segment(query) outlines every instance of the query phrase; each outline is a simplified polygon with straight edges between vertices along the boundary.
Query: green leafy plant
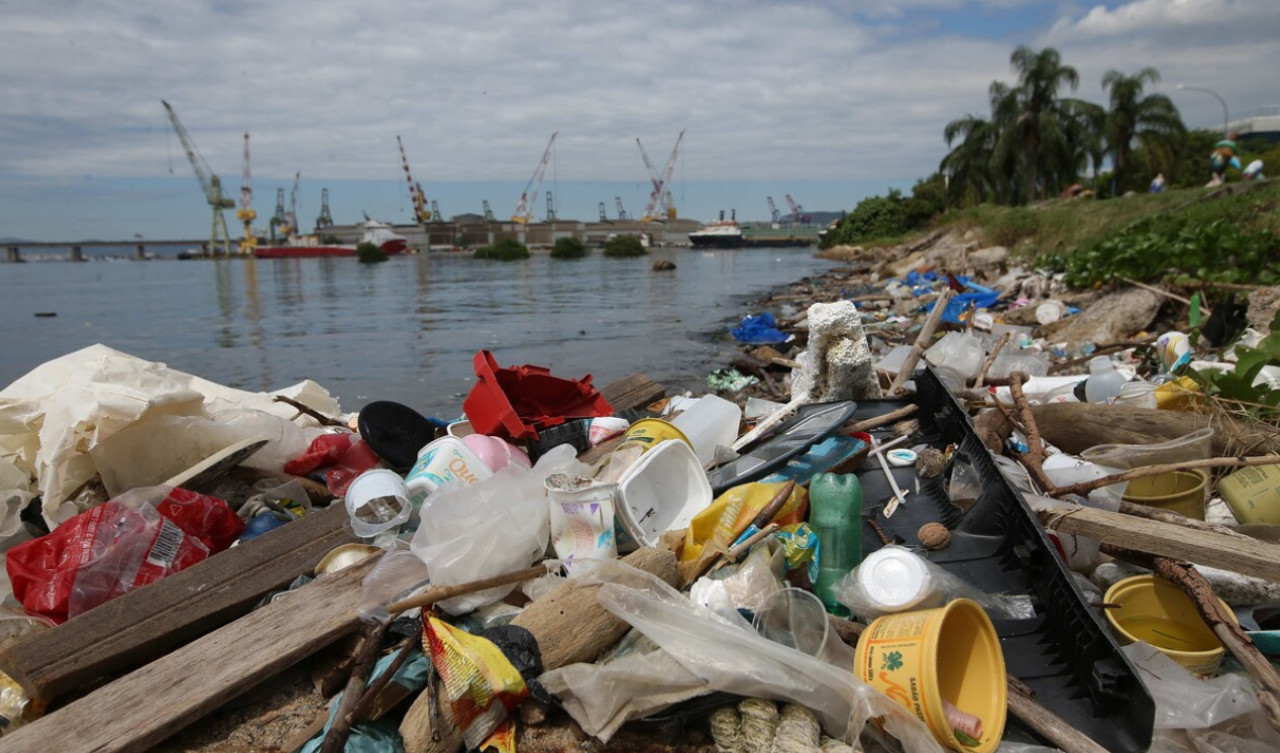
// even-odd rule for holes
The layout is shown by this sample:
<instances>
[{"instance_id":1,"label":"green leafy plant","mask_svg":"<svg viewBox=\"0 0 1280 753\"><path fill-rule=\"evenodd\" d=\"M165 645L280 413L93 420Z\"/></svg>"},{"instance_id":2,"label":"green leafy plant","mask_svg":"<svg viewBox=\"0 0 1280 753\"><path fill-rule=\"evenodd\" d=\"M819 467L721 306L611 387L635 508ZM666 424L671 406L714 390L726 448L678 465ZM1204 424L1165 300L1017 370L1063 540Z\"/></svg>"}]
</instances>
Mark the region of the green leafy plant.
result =
<instances>
[{"instance_id":1,"label":"green leafy plant","mask_svg":"<svg viewBox=\"0 0 1280 753\"><path fill-rule=\"evenodd\" d=\"M389 257L383 250L374 244L369 242L360 242L356 248L356 254L360 263L364 263L368 264L386 262Z\"/></svg>"},{"instance_id":2,"label":"green leafy plant","mask_svg":"<svg viewBox=\"0 0 1280 753\"><path fill-rule=\"evenodd\" d=\"M646 255L647 253L638 237L627 235L618 235L608 240L605 245L603 253L605 257L630 257Z\"/></svg>"},{"instance_id":3,"label":"green leafy plant","mask_svg":"<svg viewBox=\"0 0 1280 753\"><path fill-rule=\"evenodd\" d=\"M474 254L474 258L479 259L508 261L527 259L531 256L527 246L512 238L502 238L493 244L477 249Z\"/></svg>"},{"instance_id":4,"label":"green leafy plant","mask_svg":"<svg viewBox=\"0 0 1280 753\"><path fill-rule=\"evenodd\" d=\"M574 237L563 237L557 239L550 254L551 258L562 259L575 259L584 257L588 254L585 244L580 240Z\"/></svg>"},{"instance_id":5,"label":"green leafy plant","mask_svg":"<svg viewBox=\"0 0 1280 753\"><path fill-rule=\"evenodd\" d=\"M1272 389L1266 380L1254 385L1265 366L1280 366L1280 311L1271 323L1271 332L1254 347L1237 345L1235 349L1237 360L1233 370L1206 369L1202 371L1192 370L1191 375L1200 385L1205 395L1231 404L1237 410L1258 419L1273 421L1280 418L1280 389Z\"/></svg>"}]
</instances>

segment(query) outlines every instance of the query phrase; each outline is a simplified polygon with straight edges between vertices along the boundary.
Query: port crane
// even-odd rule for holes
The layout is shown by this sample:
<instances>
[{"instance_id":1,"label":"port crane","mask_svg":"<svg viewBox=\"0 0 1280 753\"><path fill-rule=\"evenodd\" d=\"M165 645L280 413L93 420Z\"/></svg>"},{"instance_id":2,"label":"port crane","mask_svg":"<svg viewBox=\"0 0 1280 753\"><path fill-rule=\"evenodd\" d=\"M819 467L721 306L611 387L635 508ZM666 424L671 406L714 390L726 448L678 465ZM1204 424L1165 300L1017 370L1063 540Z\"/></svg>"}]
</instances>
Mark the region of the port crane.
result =
<instances>
[{"instance_id":1,"label":"port crane","mask_svg":"<svg viewBox=\"0 0 1280 753\"><path fill-rule=\"evenodd\" d=\"M427 210L425 198L420 183L415 182L412 176L404 147L400 135L396 136L410 197L414 211L415 221L420 224L426 224L431 218L432 212Z\"/></svg>"},{"instance_id":2,"label":"port crane","mask_svg":"<svg viewBox=\"0 0 1280 753\"><path fill-rule=\"evenodd\" d=\"M221 179L212 172L207 163L198 151L193 140L168 102L161 100L171 123L182 145L212 212L210 243L210 252L216 254L220 242L223 255L230 255L230 239L224 210L235 208L236 204L234 200L223 195Z\"/></svg>"},{"instance_id":3,"label":"port crane","mask_svg":"<svg viewBox=\"0 0 1280 753\"><path fill-rule=\"evenodd\" d=\"M546 191L546 221L551 222L557 220L554 205L553 195L551 191Z\"/></svg>"},{"instance_id":4,"label":"port crane","mask_svg":"<svg viewBox=\"0 0 1280 753\"><path fill-rule=\"evenodd\" d=\"M646 223L656 218L654 214L660 204L666 200L665 190L673 172L684 133L683 129L679 135L664 169L655 184L641 221ZM674 219L675 212L674 207L668 207L666 211L666 219Z\"/></svg>"},{"instance_id":5,"label":"port crane","mask_svg":"<svg viewBox=\"0 0 1280 753\"><path fill-rule=\"evenodd\" d=\"M489 201L486 199L482 201L484 222L493 222L495 218L490 205Z\"/></svg>"},{"instance_id":6,"label":"port crane","mask_svg":"<svg viewBox=\"0 0 1280 753\"><path fill-rule=\"evenodd\" d=\"M538 166L522 194L517 208L512 217L513 221L524 224L531 221L534 208L536 204L537 196L549 162L554 142L559 132L553 132Z\"/></svg>"},{"instance_id":7,"label":"port crane","mask_svg":"<svg viewBox=\"0 0 1280 753\"><path fill-rule=\"evenodd\" d=\"M252 230L251 224L256 217L256 213L252 206L252 195L250 161L250 134L246 131L244 135L242 181L240 191L239 207L235 215L243 224L243 237L239 245L239 252L243 255L251 255L257 246L257 239Z\"/></svg>"},{"instance_id":8,"label":"port crane","mask_svg":"<svg viewBox=\"0 0 1280 753\"><path fill-rule=\"evenodd\" d=\"M608 222L607 217L606 211L605 202L601 201L598 206L599 218L599 222L603 223Z\"/></svg>"},{"instance_id":9,"label":"port crane","mask_svg":"<svg viewBox=\"0 0 1280 753\"><path fill-rule=\"evenodd\" d=\"M270 236L273 243L277 240L277 233L282 231L287 225L287 221L285 209L284 192L284 188L278 188L276 196L276 205L274 213L269 223Z\"/></svg>"},{"instance_id":10,"label":"port crane","mask_svg":"<svg viewBox=\"0 0 1280 753\"><path fill-rule=\"evenodd\" d=\"M806 224L810 222L812 218L804 213L803 206L796 203L790 194L786 194L785 198L792 212L792 221L797 223Z\"/></svg>"},{"instance_id":11,"label":"port crane","mask_svg":"<svg viewBox=\"0 0 1280 753\"><path fill-rule=\"evenodd\" d=\"M625 210L620 196L615 196L615 203L618 215L618 219L621 221L631 219Z\"/></svg>"},{"instance_id":12,"label":"port crane","mask_svg":"<svg viewBox=\"0 0 1280 753\"><path fill-rule=\"evenodd\" d=\"M431 210L430 217L431 221L439 223L444 221L438 206L437 200L431 200Z\"/></svg>"},{"instance_id":13,"label":"port crane","mask_svg":"<svg viewBox=\"0 0 1280 753\"><path fill-rule=\"evenodd\" d=\"M283 223L281 227L281 231L286 238L298 235L297 206L297 201L300 179L300 171L295 173L295 178L290 195L290 209L285 213Z\"/></svg>"},{"instance_id":14,"label":"port crane","mask_svg":"<svg viewBox=\"0 0 1280 753\"><path fill-rule=\"evenodd\" d=\"M330 211L329 192L327 188L322 188L321 197L321 208L315 224L317 229L324 229L331 228L334 224Z\"/></svg>"},{"instance_id":15,"label":"port crane","mask_svg":"<svg viewBox=\"0 0 1280 753\"><path fill-rule=\"evenodd\" d=\"M768 196L767 201L771 216L771 222L775 224L780 223L780 213L776 206L772 196Z\"/></svg>"}]
</instances>

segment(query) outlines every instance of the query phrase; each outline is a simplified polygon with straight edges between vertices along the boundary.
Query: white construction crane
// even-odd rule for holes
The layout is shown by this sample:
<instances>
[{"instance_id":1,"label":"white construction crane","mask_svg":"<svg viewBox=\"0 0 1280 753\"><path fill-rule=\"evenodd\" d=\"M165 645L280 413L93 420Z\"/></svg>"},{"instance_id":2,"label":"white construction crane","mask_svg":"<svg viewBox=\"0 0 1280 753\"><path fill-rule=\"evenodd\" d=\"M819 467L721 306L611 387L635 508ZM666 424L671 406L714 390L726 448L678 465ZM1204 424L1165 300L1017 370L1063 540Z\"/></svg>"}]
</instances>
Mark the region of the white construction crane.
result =
<instances>
[{"instance_id":1,"label":"white construction crane","mask_svg":"<svg viewBox=\"0 0 1280 753\"><path fill-rule=\"evenodd\" d=\"M181 123L173 109L167 101L161 100L170 121L182 145L212 212L210 243L210 252L216 254L220 242L223 255L230 255L230 240L224 210L234 208L235 200L223 196L220 178L211 171L207 163L197 150L193 140Z\"/></svg>"},{"instance_id":2,"label":"white construction crane","mask_svg":"<svg viewBox=\"0 0 1280 753\"><path fill-rule=\"evenodd\" d=\"M523 224L531 221L538 194L551 156L552 147L559 132L553 132L539 164L521 196L517 209L513 215L512 220Z\"/></svg>"},{"instance_id":3,"label":"white construction crane","mask_svg":"<svg viewBox=\"0 0 1280 753\"><path fill-rule=\"evenodd\" d=\"M244 138L242 180L239 205L235 216L243 223L243 237L239 245L239 252L243 255L251 255L257 247L257 238L253 233L251 225L256 216L256 212L253 208L252 203L251 171L250 166L250 134L245 131Z\"/></svg>"}]
</instances>

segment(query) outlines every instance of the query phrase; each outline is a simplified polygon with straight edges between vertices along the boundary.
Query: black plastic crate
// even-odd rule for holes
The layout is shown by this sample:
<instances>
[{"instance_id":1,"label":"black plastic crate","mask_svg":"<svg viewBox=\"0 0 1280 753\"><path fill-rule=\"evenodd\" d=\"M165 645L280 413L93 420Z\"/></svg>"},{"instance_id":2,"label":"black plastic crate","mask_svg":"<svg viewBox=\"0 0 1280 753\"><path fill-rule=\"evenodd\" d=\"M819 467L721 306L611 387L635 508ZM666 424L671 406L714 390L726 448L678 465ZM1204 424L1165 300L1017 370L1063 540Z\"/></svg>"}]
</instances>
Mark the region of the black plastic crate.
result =
<instances>
[{"instance_id":1,"label":"black plastic crate","mask_svg":"<svg viewBox=\"0 0 1280 753\"><path fill-rule=\"evenodd\" d=\"M981 495L964 514L949 501L941 483L921 479L918 491L913 467L890 467L899 488L912 492L889 520L879 514L893 493L878 463L871 459L857 472L864 492L864 517L872 516L889 537L905 545L918 547L917 530L926 522L941 522L951 530L951 543L943 550L925 553L930 560L987 592L1028 595L1036 609L1033 619L994 619L1009 672L1031 687L1040 703L1114 753L1136 753L1149 748L1155 711L1153 699L1103 623L1088 603L1020 492L1005 480L989 451L978 438L965 411L930 369L916 373L919 430L910 443L926 443L941 450L952 443L976 471L981 483ZM905 400L861 401L854 419L872 418L904 406ZM865 555L884 545L870 526L863 526L863 550ZM889 441L889 427L874 432L878 442Z\"/></svg>"}]
</instances>

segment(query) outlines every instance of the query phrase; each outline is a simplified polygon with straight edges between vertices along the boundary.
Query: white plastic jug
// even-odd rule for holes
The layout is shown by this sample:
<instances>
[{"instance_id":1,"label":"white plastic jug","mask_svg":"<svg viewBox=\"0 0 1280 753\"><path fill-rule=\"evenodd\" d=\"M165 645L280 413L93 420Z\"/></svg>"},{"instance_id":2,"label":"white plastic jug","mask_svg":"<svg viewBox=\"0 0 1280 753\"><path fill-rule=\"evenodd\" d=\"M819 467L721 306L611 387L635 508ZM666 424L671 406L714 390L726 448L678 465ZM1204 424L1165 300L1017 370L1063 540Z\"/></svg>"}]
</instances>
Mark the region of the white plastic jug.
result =
<instances>
[{"instance_id":1,"label":"white plastic jug","mask_svg":"<svg viewBox=\"0 0 1280 753\"><path fill-rule=\"evenodd\" d=\"M1097 356L1090 360L1090 375L1086 382L1086 400L1090 403L1104 403L1117 396L1127 381L1126 377L1116 370L1114 363L1107 356Z\"/></svg>"},{"instance_id":2,"label":"white plastic jug","mask_svg":"<svg viewBox=\"0 0 1280 753\"><path fill-rule=\"evenodd\" d=\"M705 467L714 460L716 447L720 445L731 446L737 438L742 414L741 409L734 403L714 395L706 395L686 405L681 413L670 420L688 439L700 464Z\"/></svg>"}]
</instances>

